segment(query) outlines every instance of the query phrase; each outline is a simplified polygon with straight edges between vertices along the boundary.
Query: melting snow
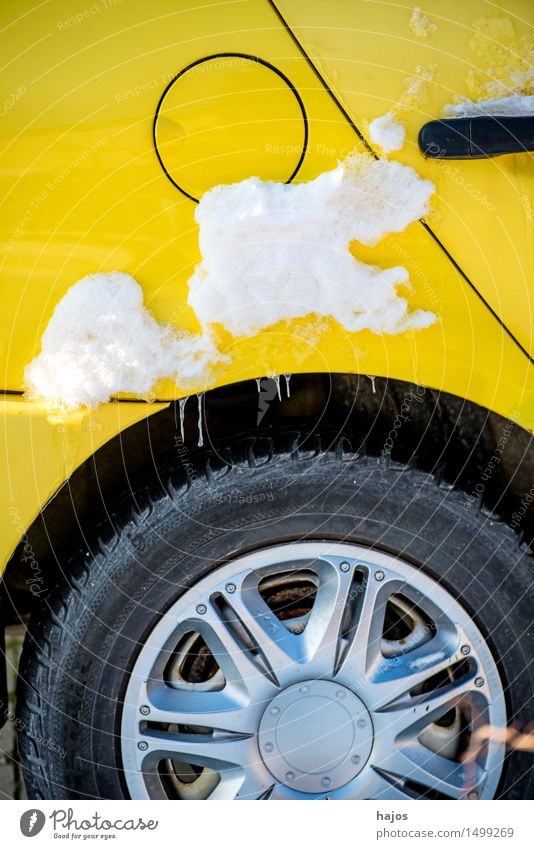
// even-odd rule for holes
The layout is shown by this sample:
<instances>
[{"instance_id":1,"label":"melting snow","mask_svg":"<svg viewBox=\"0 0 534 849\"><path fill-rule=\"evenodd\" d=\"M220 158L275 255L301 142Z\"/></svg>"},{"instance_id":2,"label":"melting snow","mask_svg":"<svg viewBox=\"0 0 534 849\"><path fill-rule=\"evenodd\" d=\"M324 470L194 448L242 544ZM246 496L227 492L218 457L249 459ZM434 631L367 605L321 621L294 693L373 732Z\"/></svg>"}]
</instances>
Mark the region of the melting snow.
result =
<instances>
[{"instance_id":1,"label":"melting snow","mask_svg":"<svg viewBox=\"0 0 534 849\"><path fill-rule=\"evenodd\" d=\"M433 91L433 85L438 69L438 64L434 63L427 65L416 65L415 71L404 79L404 88L398 101L395 107L397 111L421 110L421 107L430 101Z\"/></svg>"},{"instance_id":2,"label":"melting snow","mask_svg":"<svg viewBox=\"0 0 534 849\"><path fill-rule=\"evenodd\" d=\"M290 387L291 374L284 374L284 377L286 385L286 393L288 398L292 397L291 396Z\"/></svg>"},{"instance_id":3,"label":"melting snow","mask_svg":"<svg viewBox=\"0 0 534 849\"><path fill-rule=\"evenodd\" d=\"M196 210L196 219L200 228L200 247L203 258L190 281L189 302L203 326L219 322L234 336L251 335L279 321L314 315L334 318L348 331L370 329L377 333L395 333L428 326L436 320L434 314L420 310L409 312L407 301L396 291L399 284L408 285L408 273L404 267L380 268L358 261L349 250L350 241L356 240L366 245L374 245L388 233L401 231L428 211L434 184L420 178L413 169L396 162L376 161L365 155L354 155L336 168L307 183L286 185L252 178L237 184L216 187L204 195Z\"/></svg>"},{"instance_id":4,"label":"melting snow","mask_svg":"<svg viewBox=\"0 0 534 849\"><path fill-rule=\"evenodd\" d=\"M198 447L202 447L204 445L203 434L203 411L202 407L203 403L204 392L202 392L197 394L197 401L198 417L197 421L198 427Z\"/></svg>"},{"instance_id":5,"label":"melting snow","mask_svg":"<svg viewBox=\"0 0 534 849\"><path fill-rule=\"evenodd\" d=\"M209 332L198 334L178 330L158 322L144 306L142 289L131 276L118 272L89 275L72 286L57 305L42 338L42 353L25 369L25 384L30 397L44 398L53 405L74 408L81 406L94 407L119 392L147 395L159 379L170 377L180 386L185 387L211 382L210 366L222 359Z\"/></svg>"},{"instance_id":6,"label":"melting snow","mask_svg":"<svg viewBox=\"0 0 534 849\"><path fill-rule=\"evenodd\" d=\"M276 393L278 397L279 400L281 400L281 391L280 376L278 375L273 375L269 378L274 381L276 388Z\"/></svg>"},{"instance_id":7,"label":"melting snow","mask_svg":"<svg viewBox=\"0 0 534 849\"><path fill-rule=\"evenodd\" d=\"M397 162L376 161L366 155L354 155L332 170L307 183L286 185L253 178L228 186L218 186L204 195L196 210L202 259L189 282L189 302L202 326L202 333L184 332L157 321L143 304L143 291L131 276L118 272L91 274L73 285L56 307L42 339L42 353L24 370L27 393L59 407L95 406L121 391L147 397L159 379L169 378L184 390L203 388L213 382L212 366L227 360L218 350L210 327L220 323L234 336L251 335L282 320L313 316L317 328L328 318L334 318L348 331L372 330L376 333L394 333L427 327L437 319L433 313L418 309L410 312L406 299L396 290L399 285L409 286L408 271L403 267L380 268L358 261L348 249L352 240L371 247L390 232L400 232L428 211L434 184L420 178L414 170ZM201 400L199 396L199 437L202 441ZM180 405L182 430L184 410Z\"/></svg>"},{"instance_id":8,"label":"melting snow","mask_svg":"<svg viewBox=\"0 0 534 849\"><path fill-rule=\"evenodd\" d=\"M185 439L185 406L189 397L187 395L186 397L179 399L179 409L180 431L182 443L184 443Z\"/></svg>"},{"instance_id":9,"label":"melting snow","mask_svg":"<svg viewBox=\"0 0 534 849\"><path fill-rule=\"evenodd\" d=\"M366 375L371 382L373 395L374 394L376 394L376 387L375 380L376 382L376 377L371 375Z\"/></svg>"},{"instance_id":10,"label":"melting snow","mask_svg":"<svg viewBox=\"0 0 534 849\"><path fill-rule=\"evenodd\" d=\"M451 118L462 117L472 117L485 115L508 116L517 116L530 115L534 114L534 95L526 95L515 94L499 98L491 98L474 101L468 100L454 104L447 105L444 110L444 115Z\"/></svg>"},{"instance_id":11,"label":"melting snow","mask_svg":"<svg viewBox=\"0 0 534 849\"><path fill-rule=\"evenodd\" d=\"M423 38L427 37L429 33L437 30L438 26L432 22L430 20L422 11L420 7L415 7L410 18L409 25L416 36Z\"/></svg>"},{"instance_id":12,"label":"melting snow","mask_svg":"<svg viewBox=\"0 0 534 849\"><path fill-rule=\"evenodd\" d=\"M382 148L386 153L402 149L405 138L405 129L403 125L396 120L392 112L389 112L371 122L369 129L371 140Z\"/></svg>"}]
</instances>

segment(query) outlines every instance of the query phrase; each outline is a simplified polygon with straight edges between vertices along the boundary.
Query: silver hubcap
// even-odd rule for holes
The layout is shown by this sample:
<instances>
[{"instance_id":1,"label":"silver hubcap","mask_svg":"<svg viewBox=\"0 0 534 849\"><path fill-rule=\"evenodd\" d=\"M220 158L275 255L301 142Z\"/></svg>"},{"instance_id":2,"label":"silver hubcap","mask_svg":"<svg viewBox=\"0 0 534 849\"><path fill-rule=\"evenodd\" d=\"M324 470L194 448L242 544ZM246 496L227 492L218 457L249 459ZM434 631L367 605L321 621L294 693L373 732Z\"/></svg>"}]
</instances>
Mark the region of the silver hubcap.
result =
<instances>
[{"instance_id":1,"label":"silver hubcap","mask_svg":"<svg viewBox=\"0 0 534 849\"><path fill-rule=\"evenodd\" d=\"M238 558L207 576L182 595L159 622L140 651L127 687L122 720L122 758L131 798L309 798L407 799L412 798L493 798L505 758L503 744L491 741L473 757L468 757L478 728L489 723L497 728L506 726L506 709L499 674L487 644L470 616L440 584L407 563L382 553L347 544L308 542L276 546Z\"/></svg>"},{"instance_id":2,"label":"silver hubcap","mask_svg":"<svg viewBox=\"0 0 534 849\"><path fill-rule=\"evenodd\" d=\"M259 726L259 748L264 762L272 774L281 784L306 793L324 793L326 789L332 791L341 787L357 775L369 757L373 743L371 718L363 702L347 688L331 681L311 680L287 688L272 700L265 712Z\"/></svg>"}]
</instances>

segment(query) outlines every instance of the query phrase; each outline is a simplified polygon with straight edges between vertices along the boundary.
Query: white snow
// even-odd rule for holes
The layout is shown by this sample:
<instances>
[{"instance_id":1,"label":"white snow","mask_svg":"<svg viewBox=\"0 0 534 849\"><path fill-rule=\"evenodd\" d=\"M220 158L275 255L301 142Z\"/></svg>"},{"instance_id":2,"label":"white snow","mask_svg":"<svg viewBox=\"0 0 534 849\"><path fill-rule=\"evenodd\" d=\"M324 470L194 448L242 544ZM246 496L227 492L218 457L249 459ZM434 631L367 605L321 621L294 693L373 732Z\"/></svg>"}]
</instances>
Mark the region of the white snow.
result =
<instances>
[{"instance_id":1,"label":"white snow","mask_svg":"<svg viewBox=\"0 0 534 849\"><path fill-rule=\"evenodd\" d=\"M415 7L410 18L409 25L415 35L421 38L426 38L429 33L437 30L438 26L432 22L430 20L422 11L420 7Z\"/></svg>"},{"instance_id":2,"label":"white snow","mask_svg":"<svg viewBox=\"0 0 534 849\"><path fill-rule=\"evenodd\" d=\"M401 150L403 146L405 138L405 128L400 122L396 121L392 112L389 112L384 115L377 118L369 124L370 139L376 144L380 146L385 153Z\"/></svg>"},{"instance_id":3,"label":"white snow","mask_svg":"<svg viewBox=\"0 0 534 849\"><path fill-rule=\"evenodd\" d=\"M489 98L476 101L468 100L453 104L448 104L444 110L444 115L449 118L464 117L472 117L484 115L511 116L515 116L530 115L534 114L534 95L527 95L514 94L499 98Z\"/></svg>"},{"instance_id":4,"label":"white snow","mask_svg":"<svg viewBox=\"0 0 534 849\"><path fill-rule=\"evenodd\" d=\"M51 405L67 408L94 407L120 392L147 396L159 378L171 377L183 388L211 382L210 365L222 359L209 332L195 334L178 330L157 321L144 306L142 289L132 276L118 272L91 274L72 286L57 305L42 338L42 351L25 370L25 386L30 397L46 399Z\"/></svg>"},{"instance_id":5,"label":"white snow","mask_svg":"<svg viewBox=\"0 0 534 849\"><path fill-rule=\"evenodd\" d=\"M221 325L236 337L253 334L280 321L310 316L308 327L320 333L327 318L334 318L348 331L372 330L376 333L395 333L427 327L437 319L433 313L417 309L410 312L407 301L397 290L398 285L409 287L409 274L404 267L379 268L357 260L348 248L353 240L371 247L388 233L400 232L427 212L434 185L405 165L360 154L351 157L309 183L285 185L253 178L232 185L216 187L204 195L196 210L202 259L189 282L189 301L202 327L200 334L180 330L157 321L144 305L141 287L130 275L118 272L92 274L75 283L58 303L44 333L41 352L24 371L27 394L62 408L93 407L119 393L134 393L148 398L157 380L170 377L183 391L199 391L214 381L213 367L227 359L217 350L213 325Z\"/></svg>"},{"instance_id":6,"label":"white snow","mask_svg":"<svg viewBox=\"0 0 534 849\"><path fill-rule=\"evenodd\" d=\"M404 89L396 105L397 110L407 111L415 109L420 111L422 106L426 104L430 101L433 90L433 85L439 67L437 63L433 63L428 65L416 65L414 73L407 76L404 80Z\"/></svg>"},{"instance_id":7,"label":"white snow","mask_svg":"<svg viewBox=\"0 0 534 849\"><path fill-rule=\"evenodd\" d=\"M219 322L234 336L251 335L280 321L308 316L333 317L348 331L370 329L377 333L394 333L430 326L435 320L434 314L420 310L409 312L407 301L396 291L399 284L409 285L408 271L400 266L382 269L356 260L349 249L350 242L356 240L366 245L374 245L388 233L401 231L428 211L434 184L420 178L413 169L396 162L375 160L360 153L351 157L332 170L307 183L286 185L252 178L237 184L216 187L204 195L196 210L202 259L190 281L189 303L203 326Z\"/></svg>"}]
</instances>

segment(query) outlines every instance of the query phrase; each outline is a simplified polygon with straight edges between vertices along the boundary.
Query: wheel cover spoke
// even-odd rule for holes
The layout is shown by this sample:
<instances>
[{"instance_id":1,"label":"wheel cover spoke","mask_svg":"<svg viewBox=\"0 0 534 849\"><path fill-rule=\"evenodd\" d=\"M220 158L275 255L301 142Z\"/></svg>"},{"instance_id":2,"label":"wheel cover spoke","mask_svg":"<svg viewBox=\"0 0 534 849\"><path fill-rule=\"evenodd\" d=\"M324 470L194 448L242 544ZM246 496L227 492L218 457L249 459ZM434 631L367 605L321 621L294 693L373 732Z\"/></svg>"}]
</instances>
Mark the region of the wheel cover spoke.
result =
<instances>
[{"instance_id":1,"label":"wheel cover spoke","mask_svg":"<svg viewBox=\"0 0 534 849\"><path fill-rule=\"evenodd\" d=\"M469 694L476 691L472 676L468 681L462 681L457 685L446 686L430 693L427 697L423 696L413 699L404 701L398 699L389 703L375 714L375 722L378 732L386 734L394 739L402 736L406 738L421 732L425 726L442 718L445 713L454 708Z\"/></svg>"},{"instance_id":2,"label":"wheel cover spoke","mask_svg":"<svg viewBox=\"0 0 534 849\"><path fill-rule=\"evenodd\" d=\"M254 734L256 730L253 711L247 710L247 703L243 701L238 691L232 692L231 688L225 687L223 691L208 692L200 694L189 692L181 693L159 683L149 689L144 684L141 689L141 702L151 710L149 716L152 723L173 724L179 718L182 725L208 728L233 733Z\"/></svg>"},{"instance_id":3,"label":"wheel cover spoke","mask_svg":"<svg viewBox=\"0 0 534 849\"><path fill-rule=\"evenodd\" d=\"M259 593L256 582L251 581L252 575L248 575L227 600L230 616L227 622L227 642L232 640L229 629L233 627L241 627L248 635L260 656L259 661L263 659L266 669L265 675L272 680L275 686L283 686L288 680L293 678L295 664L302 664L306 661L305 646L302 639L288 631L284 625L278 621ZM245 684L251 684L248 669L240 669ZM252 675L252 687L256 677Z\"/></svg>"},{"instance_id":4,"label":"wheel cover spoke","mask_svg":"<svg viewBox=\"0 0 534 849\"><path fill-rule=\"evenodd\" d=\"M365 583L360 594L359 607L356 620L349 634L347 650L340 669L340 675L362 677L366 676L370 670L380 662L380 650L386 606L388 597L403 584L397 579L386 577L380 581L376 580L372 572L368 569Z\"/></svg>"},{"instance_id":5,"label":"wheel cover spoke","mask_svg":"<svg viewBox=\"0 0 534 849\"><path fill-rule=\"evenodd\" d=\"M383 775L389 775L394 781L409 780L415 782L425 788L436 791L451 799L458 799L466 796L467 784L467 775L465 766L441 757L415 742L395 750L385 759L381 763L379 770Z\"/></svg>"},{"instance_id":6,"label":"wheel cover spoke","mask_svg":"<svg viewBox=\"0 0 534 849\"><path fill-rule=\"evenodd\" d=\"M162 758L179 757L195 765L215 768L223 766L227 768L244 767L258 756L253 737L228 736L220 737L207 734L184 734L159 731L146 731L141 736L141 742L146 743L147 747L144 751L145 756L142 761L159 762Z\"/></svg>"}]
</instances>

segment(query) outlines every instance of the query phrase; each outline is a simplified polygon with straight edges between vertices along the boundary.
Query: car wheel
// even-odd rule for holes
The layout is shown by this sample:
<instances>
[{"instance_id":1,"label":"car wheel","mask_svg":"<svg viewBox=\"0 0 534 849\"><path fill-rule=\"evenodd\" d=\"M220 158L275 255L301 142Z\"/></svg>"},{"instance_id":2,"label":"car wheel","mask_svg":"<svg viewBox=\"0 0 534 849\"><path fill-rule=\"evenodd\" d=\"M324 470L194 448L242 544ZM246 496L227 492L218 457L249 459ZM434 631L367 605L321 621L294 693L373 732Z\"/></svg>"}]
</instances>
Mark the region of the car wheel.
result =
<instances>
[{"instance_id":1,"label":"car wheel","mask_svg":"<svg viewBox=\"0 0 534 849\"><path fill-rule=\"evenodd\" d=\"M93 550L75 555L29 631L20 668L19 709L20 749L30 798L241 799L450 799L531 798L532 768L526 752L505 751L502 729L528 720L532 688L531 561L511 530L484 512L469 510L468 498L419 471L352 453L345 441L311 451L282 439L280 445L259 440L235 447L225 457L197 455L194 475L172 470L158 476L151 488L103 534Z\"/></svg>"}]
</instances>

